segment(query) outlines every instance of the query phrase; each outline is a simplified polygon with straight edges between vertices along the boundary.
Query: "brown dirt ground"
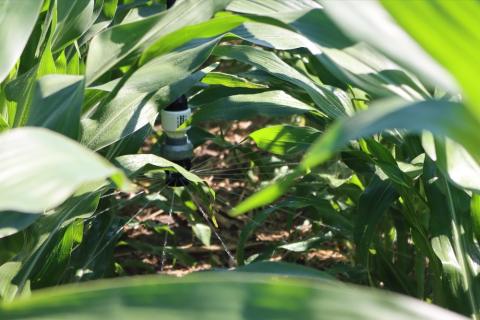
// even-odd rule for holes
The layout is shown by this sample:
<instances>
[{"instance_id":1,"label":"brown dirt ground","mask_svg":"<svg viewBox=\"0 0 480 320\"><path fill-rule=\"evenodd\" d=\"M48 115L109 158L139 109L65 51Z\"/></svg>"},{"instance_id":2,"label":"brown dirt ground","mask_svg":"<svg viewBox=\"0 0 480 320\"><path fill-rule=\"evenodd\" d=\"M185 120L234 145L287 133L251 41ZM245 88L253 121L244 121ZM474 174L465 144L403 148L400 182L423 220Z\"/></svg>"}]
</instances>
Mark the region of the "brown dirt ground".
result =
<instances>
[{"instance_id":1,"label":"brown dirt ground","mask_svg":"<svg viewBox=\"0 0 480 320\"><path fill-rule=\"evenodd\" d=\"M136 218L137 224L125 228L125 234L122 240L137 244L141 247L119 246L115 253L116 262L121 265L127 275L153 273L159 273L177 276L183 276L192 272L207 270L222 267L232 267L227 255L212 232L212 245L207 247L202 245L192 234L188 221L180 212L174 212L173 219L169 217L168 213L154 208L149 208ZM226 214L232 203L237 203L240 197L247 195L246 181L238 181L228 176L207 175L202 176L216 192L220 200L216 204L218 227L217 231L231 252L235 255L238 238L242 228L252 219L247 216L236 219L229 218ZM246 244L246 257L252 254L259 253L273 244L292 242L314 236L311 225L299 212L291 225L284 215L277 214L260 226ZM299 254L285 251L272 253L270 260L280 260L298 263L319 269L324 269L339 263L345 263L349 260L344 253L344 249L339 247L337 243L328 243L321 249L312 250L307 253ZM169 236L168 245L172 245L194 258L194 263L190 264L177 260L167 258L162 271L161 266L162 252L164 233L157 233L144 225L149 221L156 222L169 225L175 235ZM211 143L206 143L195 150L196 162L210 161L216 170L232 169L232 152L220 148ZM249 133L265 124L262 120L258 122L244 121L232 125L227 129L213 126L209 129L210 133L217 135L223 134L226 140L232 143L240 143ZM149 139L142 151L148 153L155 139ZM135 212L135 208L127 208L123 213L128 216ZM153 249L143 250L142 244L146 244L156 247Z\"/></svg>"}]
</instances>

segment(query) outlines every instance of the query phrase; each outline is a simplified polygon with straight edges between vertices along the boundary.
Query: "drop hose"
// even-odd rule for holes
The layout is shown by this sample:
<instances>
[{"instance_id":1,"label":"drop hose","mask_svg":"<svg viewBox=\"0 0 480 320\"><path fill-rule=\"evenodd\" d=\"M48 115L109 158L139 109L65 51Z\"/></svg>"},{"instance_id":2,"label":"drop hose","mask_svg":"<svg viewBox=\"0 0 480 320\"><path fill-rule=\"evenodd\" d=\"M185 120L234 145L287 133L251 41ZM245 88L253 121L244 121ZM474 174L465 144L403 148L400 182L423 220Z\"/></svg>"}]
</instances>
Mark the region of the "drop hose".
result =
<instances>
[{"instance_id":1,"label":"drop hose","mask_svg":"<svg viewBox=\"0 0 480 320\"><path fill-rule=\"evenodd\" d=\"M191 128L184 123L191 117L192 113L185 95L184 94L161 111L161 123L164 135L161 147L161 156L189 170L191 169L191 161L193 157L193 146L188 137L187 132ZM177 172L167 171L166 184L171 187L184 186L188 184L188 180ZM175 4L176 0L166 0L167 10Z\"/></svg>"}]
</instances>

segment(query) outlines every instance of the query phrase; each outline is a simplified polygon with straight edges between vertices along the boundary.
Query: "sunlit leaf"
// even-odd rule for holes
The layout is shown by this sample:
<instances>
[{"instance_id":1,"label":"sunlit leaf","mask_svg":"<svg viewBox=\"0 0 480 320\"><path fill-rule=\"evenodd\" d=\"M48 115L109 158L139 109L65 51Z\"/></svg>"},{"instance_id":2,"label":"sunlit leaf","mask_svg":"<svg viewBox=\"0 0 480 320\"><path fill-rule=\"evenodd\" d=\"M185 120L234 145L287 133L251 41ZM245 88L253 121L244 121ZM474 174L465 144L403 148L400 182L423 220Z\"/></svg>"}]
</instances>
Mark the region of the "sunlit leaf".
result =
<instances>
[{"instance_id":1,"label":"sunlit leaf","mask_svg":"<svg viewBox=\"0 0 480 320\"><path fill-rule=\"evenodd\" d=\"M459 4L446 0L428 1L415 2L407 6L400 5L395 1L381 1L383 5L395 19L426 51L452 74L461 86L465 95L467 106L472 110L472 115L480 119L480 94L477 77L480 70L479 64L475 63L480 47L480 38L477 31L480 27L480 21L474 17L480 15L480 3L473 1L466 1ZM432 77L435 82L439 77L436 72Z\"/></svg>"},{"instance_id":2,"label":"sunlit leaf","mask_svg":"<svg viewBox=\"0 0 480 320\"><path fill-rule=\"evenodd\" d=\"M192 226L192 229L196 237L201 241L204 246L210 246L211 238L211 231L210 227L204 224L198 223L197 223Z\"/></svg>"},{"instance_id":3,"label":"sunlit leaf","mask_svg":"<svg viewBox=\"0 0 480 320\"><path fill-rule=\"evenodd\" d=\"M101 181L110 177L121 186L126 182L119 170L91 151L60 135L44 129L36 128L22 128L12 130L0 135L0 161L5 169L0 174L0 210L11 210L29 213L41 213L60 204L76 190L84 184Z\"/></svg>"},{"instance_id":4,"label":"sunlit leaf","mask_svg":"<svg viewBox=\"0 0 480 320\"><path fill-rule=\"evenodd\" d=\"M0 42L1 46L0 53L0 83L4 80L17 61L21 54L34 27L43 2L42 0L17 1L18 0L2 0L0 3L0 32Z\"/></svg>"},{"instance_id":5,"label":"sunlit leaf","mask_svg":"<svg viewBox=\"0 0 480 320\"><path fill-rule=\"evenodd\" d=\"M202 82L211 85L219 85L227 87L242 88L250 88L254 89L263 88L267 88L267 86L260 84L254 83L243 78L233 75L225 73L217 72L209 72L202 80Z\"/></svg>"},{"instance_id":6,"label":"sunlit leaf","mask_svg":"<svg viewBox=\"0 0 480 320\"><path fill-rule=\"evenodd\" d=\"M288 125L276 125L261 129L260 129L250 134L250 136L255 142L258 147L264 150L281 155L291 155L302 151L306 151L313 142L320 134L319 130L309 127L299 127Z\"/></svg>"},{"instance_id":7,"label":"sunlit leaf","mask_svg":"<svg viewBox=\"0 0 480 320\"><path fill-rule=\"evenodd\" d=\"M188 171L184 168L177 164L168 160L152 154L138 154L136 155L127 155L118 157L114 160L127 172L128 175L132 175L136 173L140 170L147 166L159 168L163 168L167 169L172 168L181 174L191 182L200 183L204 181L194 174Z\"/></svg>"}]
</instances>

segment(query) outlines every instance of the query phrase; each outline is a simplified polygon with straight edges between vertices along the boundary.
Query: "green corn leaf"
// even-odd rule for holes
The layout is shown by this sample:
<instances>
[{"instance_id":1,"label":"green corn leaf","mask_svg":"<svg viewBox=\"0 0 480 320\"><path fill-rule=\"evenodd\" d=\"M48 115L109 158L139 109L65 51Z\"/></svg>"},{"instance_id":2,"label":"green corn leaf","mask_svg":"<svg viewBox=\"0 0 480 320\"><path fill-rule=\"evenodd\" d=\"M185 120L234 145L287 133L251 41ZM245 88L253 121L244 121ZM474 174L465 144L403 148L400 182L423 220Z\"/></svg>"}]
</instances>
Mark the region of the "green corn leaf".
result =
<instances>
[{"instance_id":1,"label":"green corn leaf","mask_svg":"<svg viewBox=\"0 0 480 320\"><path fill-rule=\"evenodd\" d=\"M307 252L311 249L318 248L323 243L329 240L331 240L327 237L322 236L320 237L313 237L306 240L299 241L286 244L278 246L279 249L281 249L293 252Z\"/></svg>"},{"instance_id":2,"label":"green corn leaf","mask_svg":"<svg viewBox=\"0 0 480 320\"><path fill-rule=\"evenodd\" d=\"M299 0L295 1L281 0L267 0L263 1L257 0L235 0L226 8L229 10L257 15L282 14L292 14L291 20L298 18L297 12L305 11L314 8L320 8L321 6L314 1L310 0Z\"/></svg>"},{"instance_id":3,"label":"green corn leaf","mask_svg":"<svg viewBox=\"0 0 480 320\"><path fill-rule=\"evenodd\" d=\"M400 169L398 164L393 156L387 148L381 144L372 139L366 139L366 144L370 153L370 155L375 163L383 172L390 179L396 184L403 187L407 188L411 188L413 184L412 179L405 173Z\"/></svg>"},{"instance_id":4,"label":"green corn leaf","mask_svg":"<svg viewBox=\"0 0 480 320\"><path fill-rule=\"evenodd\" d=\"M357 246L356 249L357 260L368 268L369 250L373 242L377 235L377 228L388 209L398 196L390 181L383 181L375 177L367 187L359 199L359 203L354 225L354 238Z\"/></svg>"},{"instance_id":5,"label":"green corn leaf","mask_svg":"<svg viewBox=\"0 0 480 320\"><path fill-rule=\"evenodd\" d=\"M470 153L460 144L438 133L435 140L431 133L426 132L422 134L422 143L427 155L437 163L437 164L450 179L454 183L459 186L476 192L480 192L480 182L477 178L480 174L480 165Z\"/></svg>"},{"instance_id":6,"label":"green corn leaf","mask_svg":"<svg viewBox=\"0 0 480 320\"><path fill-rule=\"evenodd\" d=\"M250 138L254 140L257 146L263 150L280 155L290 155L306 151L309 147L320 135L320 131L310 127L300 127L288 125L276 125L261 129L260 129L250 134Z\"/></svg>"},{"instance_id":7,"label":"green corn leaf","mask_svg":"<svg viewBox=\"0 0 480 320\"><path fill-rule=\"evenodd\" d=\"M0 210L11 210L29 213L41 213L59 205L83 185L111 178L120 186L125 186L125 179L119 170L97 155L74 142L60 135L45 129L35 128L22 128L12 130L0 135L0 161L5 169L0 174Z\"/></svg>"},{"instance_id":8,"label":"green corn leaf","mask_svg":"<svg viewBox=\"0 0 480 320\"><path fill-rule=\"evenodd\" d=\"M176 48L178 48L195 39L206 39L219 36L237 27L249 19L246 17L230 14L217 14L215 17L207 21L193 25L187 26L166 35L152 44L142 52L140 59L140 64L142 65L159 55L172 51Z\"/></svg>"},{"instance_id":9,"label":"green corn leaf","mask_svg":"<svg viewBox=\"0 0 480 320\"><path fill-rule=\"evenodd\" d=\"M380 1L370 1L367 3L361 3L357 1L328 1L322 1L328 15L346 32L350 35L358 39L366 42L378 49L394 60L412 70L419 76L433 84L437 84L444 88L454 92L458 91L458 87L452 77L421 48L403 29L399 27L385 9L381 6ZM426 28L422 30L432 36L431 31L436 29L435 26L431 25L425 21L423 16L419 18L415 18L415 14L420 14L418 11L413 14L414 8L417 4L409 5L402 9L406 11L410 11L407 18L411 21L418 19L425 22L425 26L418 28ZM446 19L441 23L447 23Z\"/></svg>"},{"instance_id":10,"label":"green corn leaf","mask_svg":"<svg viewBox=\"0 0 480 320\"><path fill-rule=\"evenodd\" d=\"M432 247L443 266L444 280L443 280L445 303L449 308L465 314L471 314L475 320L480 316L478 302L479 285L478 276L480 267L476 258L479 249L474 240L474 230L470 225L470 199L464 192L450 185L439 171L434 166L432 160L427 160L424 169L424 180L425 190L432 217L430 225L432 236Z\"/></svg>"},{"instance_id":11,"label":"green corn leaf","mask_svg":"<svg viewBox=\"0 0 480 320\"><path fill-rule=\"evenodd\" d=\"M211 231L210 227L204 224L198 223L197 223L192 226L192 229L196 237L201 241L204 246L210 246L211 240Z\"/></svg>"},{"instance_id":12,"label":"green corn leaf","mask_svg":"<svg viewBox=\"0 0 480 320\"><path fill-rule=\"evenodd\" d=\"M426 51L452 74L461 86L466 99L467 106L472 111L472 115L480 119L480 90L478 90L478 75L480 71L480 65L475 62L480 51L480 39L478 32L480 21L476 18L480 13L480 3L473 1L465 1L459 4L446 0L428 1L414 2L407 6L403 6L395 1L381 1L382 4L395 19ZM436 79L439 75L435 74L432 79Z\"/></svg>"},{"instance_id":13,"label":"green corn leaf","mask_svg":"<svg viewBox=\"0 0 480 320\"><path fill-rule=\"evenodd\" d=\"M71 224L59 233L52 239L53 245L48 251L48 256L43 261L42 265L36 273L34 277L36 286L41 287L46 286L52 283L56 283L60 282L60 277L64 275L71 257L74 246L78 245L82 241L84 228L82 220L78 220Z\"/></svg>"},{"instance_id":14,"label":"green corn leaf","mask_svg":"<svg viewBox=\"0 0 480 320\"><path fill-rule=\"evenodd\" d=\"M334 278L327 273L319 270L307 267L297 264L281 262L265 261L258 262L252 263L244 266L238 267L233 271L235 271L246 273L262 273L273 274L281 276L292 276L296 277L317 278L322 278L326 280L334 280Z\"/></svg>"},{"instance_id":15,"label":"green corn leaf","mask_svg":"<svg viewBox=\"0 0 480 320\"><path fill-rule=\"evenodd\" d=\"M10 127L7 121L0 115L0 133L6 130Z\"/></svg>"},{"instance_id":16,"label":"green corn leaf","mask_svg":"<svg viewBox=\"0 0 480 320\"><path fill-rule=\"evenodd\" d=\"M77 139L79 134L80 116L83 99L84 87L84 79L80 76L54 75L47 75L36 81L35 90L30 109L30 114L27 123L28 126L39 126L44 127L62 134L73 139Z\"/></svg>"},{"instance_id":17,"label":"green corn leaf","mask_svg":"<svg viewBox=\"0 0 480 320\"><path fill-rule=\"evenodd\" d=\"M236 272L229 273L221 272L192 275L182 279L155 277L109 280L36 292L32 298L20 300L0 306L0 314L4 320L17 319L78 319L115 318L120 320L133 318L144 319L161 316L174 320L190 319L200 316L206 319L230 320L238 319L291 319L295 317L307 320L314 319L409 319L442 319L449 320L465 318L432 305L409 298L374 290L347 285L339 285L334 281L319 280L314 277L307 278ZM207 288L208 295L204 294ZM344 301L349 301L347 306Z\"/></svg>"},{"instance_id":18,"label":"green corn leaf","mask_svg":"<svg viewBox=\"0 0 480 320\"><path fill-rule=\"evenodd\" d=\"M134 155L127 155L118 157L114 160L126 171L128 175L132 175L136 174L145 167L148 166L159 168L172 169L172 168L181 174L190 181L199 184L203 183L203 180L194 174L188 171L179 165L175 163L161 157L156 156L152 154L138 154Z\"/></svg>"},{"instance_id":19,"label":"green corn leaf","mask_svg":"<svg viewBox=\"0 0 480 320\"><path fill-rule=\"evenodd\" d=\"M41 215L36 213L29 213L10 211L2 211L0 214L0 239L11 235L23 230L32 224L39 219Z\"/></svg>"},{"instance_id":20,"label":"green corn leaf","mask_svg":"<svg viewBox=\"0 0 480 320\"><path fill-rule=\"evenodd\" d=\"M351 113L351 107L348 103L349 101L343 91L327 86L319 87L308 78L284 62L273 53L249 46L239 46L220 46L215 49L214 54L220 57L234 59L244 63L253 65L261 70L265 71L282 80L290 83L304 90L308 93L319 109L328 116L334 118Z\"/></svg>"},{"instance_id":21,"label":"green corn leaf","mask_svg":"<svg viewBox=\"0 0 480 320\"><path fill-rule=\"evenodd\" d=\"M471 208L470 212L471 216L473 232L478 241L480 237L480 195L478 194L473 194L471 200Z\"/></svg>"},{"instance_id":22,"label":"green corn leaf","mask_svg":"<svg viewBox=\"0 0 480 320\"><path fill-rule=\"evenodd\" d=\"M296 178L305 174L315 167L323 163L347 145L349 141L369 136L387 129L405 129L411 132L420 133L424 130L430 131L434 134L445 135L462 144L475 160L480 161L480 155L476 133L478 126L477 122L470 115L466 108L457 103L445 101L425 101L406 106L402 101L395 100L380 102L366 111L360 112L351 118L342 119L329 128L311 147L305 156L301 164L295 171L248 198L234 209L231 214L236 215L241 214L258 207L268 204L277 199L293 184Z\"/></svg>"},{"instance_id":23,"label":"green corn leaf","mask_svg":"<svg viewBox=\"0 0 480 320\"><path fill-rule=\"evenodd\" d=\"M234 95L213 101L204 105L200 106L200 110L196 111L192 117L193 123L220 120L240 120L251 119L259 116L276 117L287 116L297 114L303 114L309 112L316 112L314 108L294 98L282 91L268 91L261 93L254 94Z\"/></svg>"},{"instance_id":24,"label":"green corn leaf","mask_svg":"<svg viewBox=\"0 0 480 320\"><path fill-rule=\"evenodd\" d=\"M209 72L202 80L202 82L209 85L219 85L227 87L238 88L263 89L268 87L266 85L255 83L243 78L233 75L225 73L219 72Z\"/></svg>"},{"instance_id":25,"label":"green corn leaf","mask_svg":"<svg viewBox=\"0 0 480 320\"><path fill-rule=\"evenodd\" d=\"M69 252L70 243L80 238L79 224L83 224L82 219L90 218L94 213L100 200L101 188L105 183L101 182L86 186L82 188L60 206L41 215L36 223L31 226L30 230L31 234L38 235L29 240L28 247L22 251L21 261L21 265L12 282L21 291L25 290L31 281L37 285L40 281L45 285L53 285L64 281L66 274L57 272L49 273L43 272L47 262L53 267L59 264L64 265L59 268L65 271L65 257L71 254ZM65 231L72 226L72 223L77 224L72 231L75 231L66 242L61 241L65 235Z\"/></svg>"},{"instance_id":26,"label":"green corn leaf","mask_svg":"<svg viewBox=\"0 0 480 320\"><path fill-rule=\"evenodd\" d=\"M300 48L305 48L312 52L312 54L320 54L321 50L312 42L302 35L285 27L251 21L247 21L240 26L234 29L228 34L263 47L272 48L280 50L292 50Z\"/></svg>"},{"instance_id":27,"label":"green corn leaf","mask_svg":"<svg viewBox=\"0 0 480 320\"><path fill-rule=\"evenodd\" d=\"M34 27L43 2L42 0L21 1L11 0L2 0L0 3L0 24L3 28L0 28L0 42L1 46L0 53L0 83L8 76L10 71L14 66L21 54L25 46Z\"/></svg>"},{"instance_id":28,"label":"green corn leaf","mask_svg":"<svg viewBox=\"0 0 480 320\"><path fill-rule=\"evenodd\" d=\"M113 18L117 9L118 4L118 0L105 0L104 3L103 8L103 12L106 17L110 19L114 19Z\"/></svg>"},{"instance_id":29,"label":"green corn leaf","mask_svg":"<svg viewBox=\"0 0 480 320\"><path fill-rule=\"evenodd\" d=\"M57 70L56 64L50 47L50 41L47 41L46 47L43 52L38 63L26 72L8 84L7 89L12 100L17 101L17 108L15 116L15 127L23 126L27 123L30 113L31 104L35 90L36 80L45 75L57 73ZM58 70L59 74L62 70Z\"/></svg>"},{"instance_id":30,"label":"green corn leaf","mask_svg":"<svg viewBox=\"0 0 480 320\"><path fill-rule=\"evenodd\" d=\"M260 4L253 0L238 0L231 3L228 8L234 12L264 16L280 21L273 25L266 24L264 20L257 19L260 24L252 23L247 23L232 32L241 38L259 45L287 50L303 47L308 49L323 66L336 77L344 82L351 82L372 95L384 97L392 94L397 95L407 100L419 100L430 95L421 83L412 75L384 56L373 50L363 43L356 43L349 39L334 23L318 3L311 1L303 1L293 4L288 0L269 0L264 3ZM354 34L358 30L368 29L370 37L377 37L377 30L383 30L382 25L372 30L354 14L350 7L370 8L372 1L365 5L360 5L355 1L327 1L326 7L341 7L338 11L347 17L334 20L341 26L347 23L358 22L354 26L355 30L346 29ZM387 43L397 50L397 42L382 38L382 43ZM369 14L373 11L365 8L364 13ZM434 71L443 70L437 67ZM370 15L365 19L372 19ZM383 17L376 17L377 21Z\"/></svg>"},{"instance_id":31,"label":"green corn leaf","mask_svg":"<svg viewBox=\"0 0 480 320\"><path fill-rule=\"evenodd\" d=\"M215 12L224 8L230 0L207 0L203 1L187 0L183 0L171 9L167 11L151 16L141 20L118 25L105 30L100 33L91 41L87 61L86 79L88 86L132 53L139 52L147 48L164 36L172 32L185 26L195 24L209 19Z\"/></svg>"},{"instance_id":32,"label":"green corn leaf","mask_svg":"<svg viewBox=\"0 0 480 320\"><path fill-rule=\"evenodd\" d=\"M255 215L253 219L243 227L240 234L238 239L236 255L237 263L242 267L245 263L245 247L248 240L255 230L260 226L275 212L276 208L268 208Z\"/></svg>"},{"instance_id":33,"label":"green corn leaf","mask_svg":"<svg viewBox=\"0 0 480 320\"><path fill-rule=\"evenodd\" d=\"M17 295L22 296L28 296L30 293L30 289L29 287L24 290L19 291L19 287L11 282L21 267L21 262L8 262L0 265L0 297L4 301L11 301L13 297Z\"/></svg>"},{"instance_id":34,"label":"green corn leaf","mask_svg":"<svg viewBox=\"0 0 480 320\"><path fill-rule=\"evenodd\" d=\"M204 76L202 72L190 75L206 61L217 42L215 39L189 49L170 53L157 58L144 65L131 75L114 98L106 104L99 107L82 120L82 132L81 143L94 150L99 150L139 130L149 123L153 123L157 117L159 111L159 107L163 107L187 91Z\"/></svg>"},{"instance_id":35,"label":"green corn leaf","mask_svg":"<svg viewBox=\"0 0 480 320\"><path fill-rule=\"evenodd\" d=\"M52 40L52 52L58 52L75 40L84 34L94 23L100 12L103 0L100 1L96 0L78 0L74 1L66 0L57 0L57 20L58 18Z\"/></svg>"}]
</instances>

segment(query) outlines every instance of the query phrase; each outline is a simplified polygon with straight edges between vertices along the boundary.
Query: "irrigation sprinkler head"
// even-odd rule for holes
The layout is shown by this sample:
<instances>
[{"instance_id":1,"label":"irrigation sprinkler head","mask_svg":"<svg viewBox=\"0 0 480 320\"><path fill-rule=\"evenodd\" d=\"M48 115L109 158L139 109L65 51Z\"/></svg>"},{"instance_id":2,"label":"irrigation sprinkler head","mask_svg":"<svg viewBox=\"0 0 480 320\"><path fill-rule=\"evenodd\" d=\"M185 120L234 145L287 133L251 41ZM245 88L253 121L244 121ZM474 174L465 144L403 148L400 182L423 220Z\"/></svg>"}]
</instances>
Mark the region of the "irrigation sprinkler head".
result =
<instances>
[{"instance_id":1,"label":"irrigation sprinkler head","mask_svg":"<svg viewBox=\"0 0 480 320\"><path fill-rule=\"evenodd\" d=\"M181 97L161 111L161 122L163 130L165 134L162 145L162 156L167 159L178 164L188 170L191 168L191 160L193 156L193 146L188 137L187 132L190 127L185 125L185 122L191 117L191 109L189 108L187 100L185 96L181 96ZM175 172L167 172L167 176L166 181L168 186L175 187L180 186L184 186L188 184L188 180L179 173Z\"/></svg>"}]
</instances>

